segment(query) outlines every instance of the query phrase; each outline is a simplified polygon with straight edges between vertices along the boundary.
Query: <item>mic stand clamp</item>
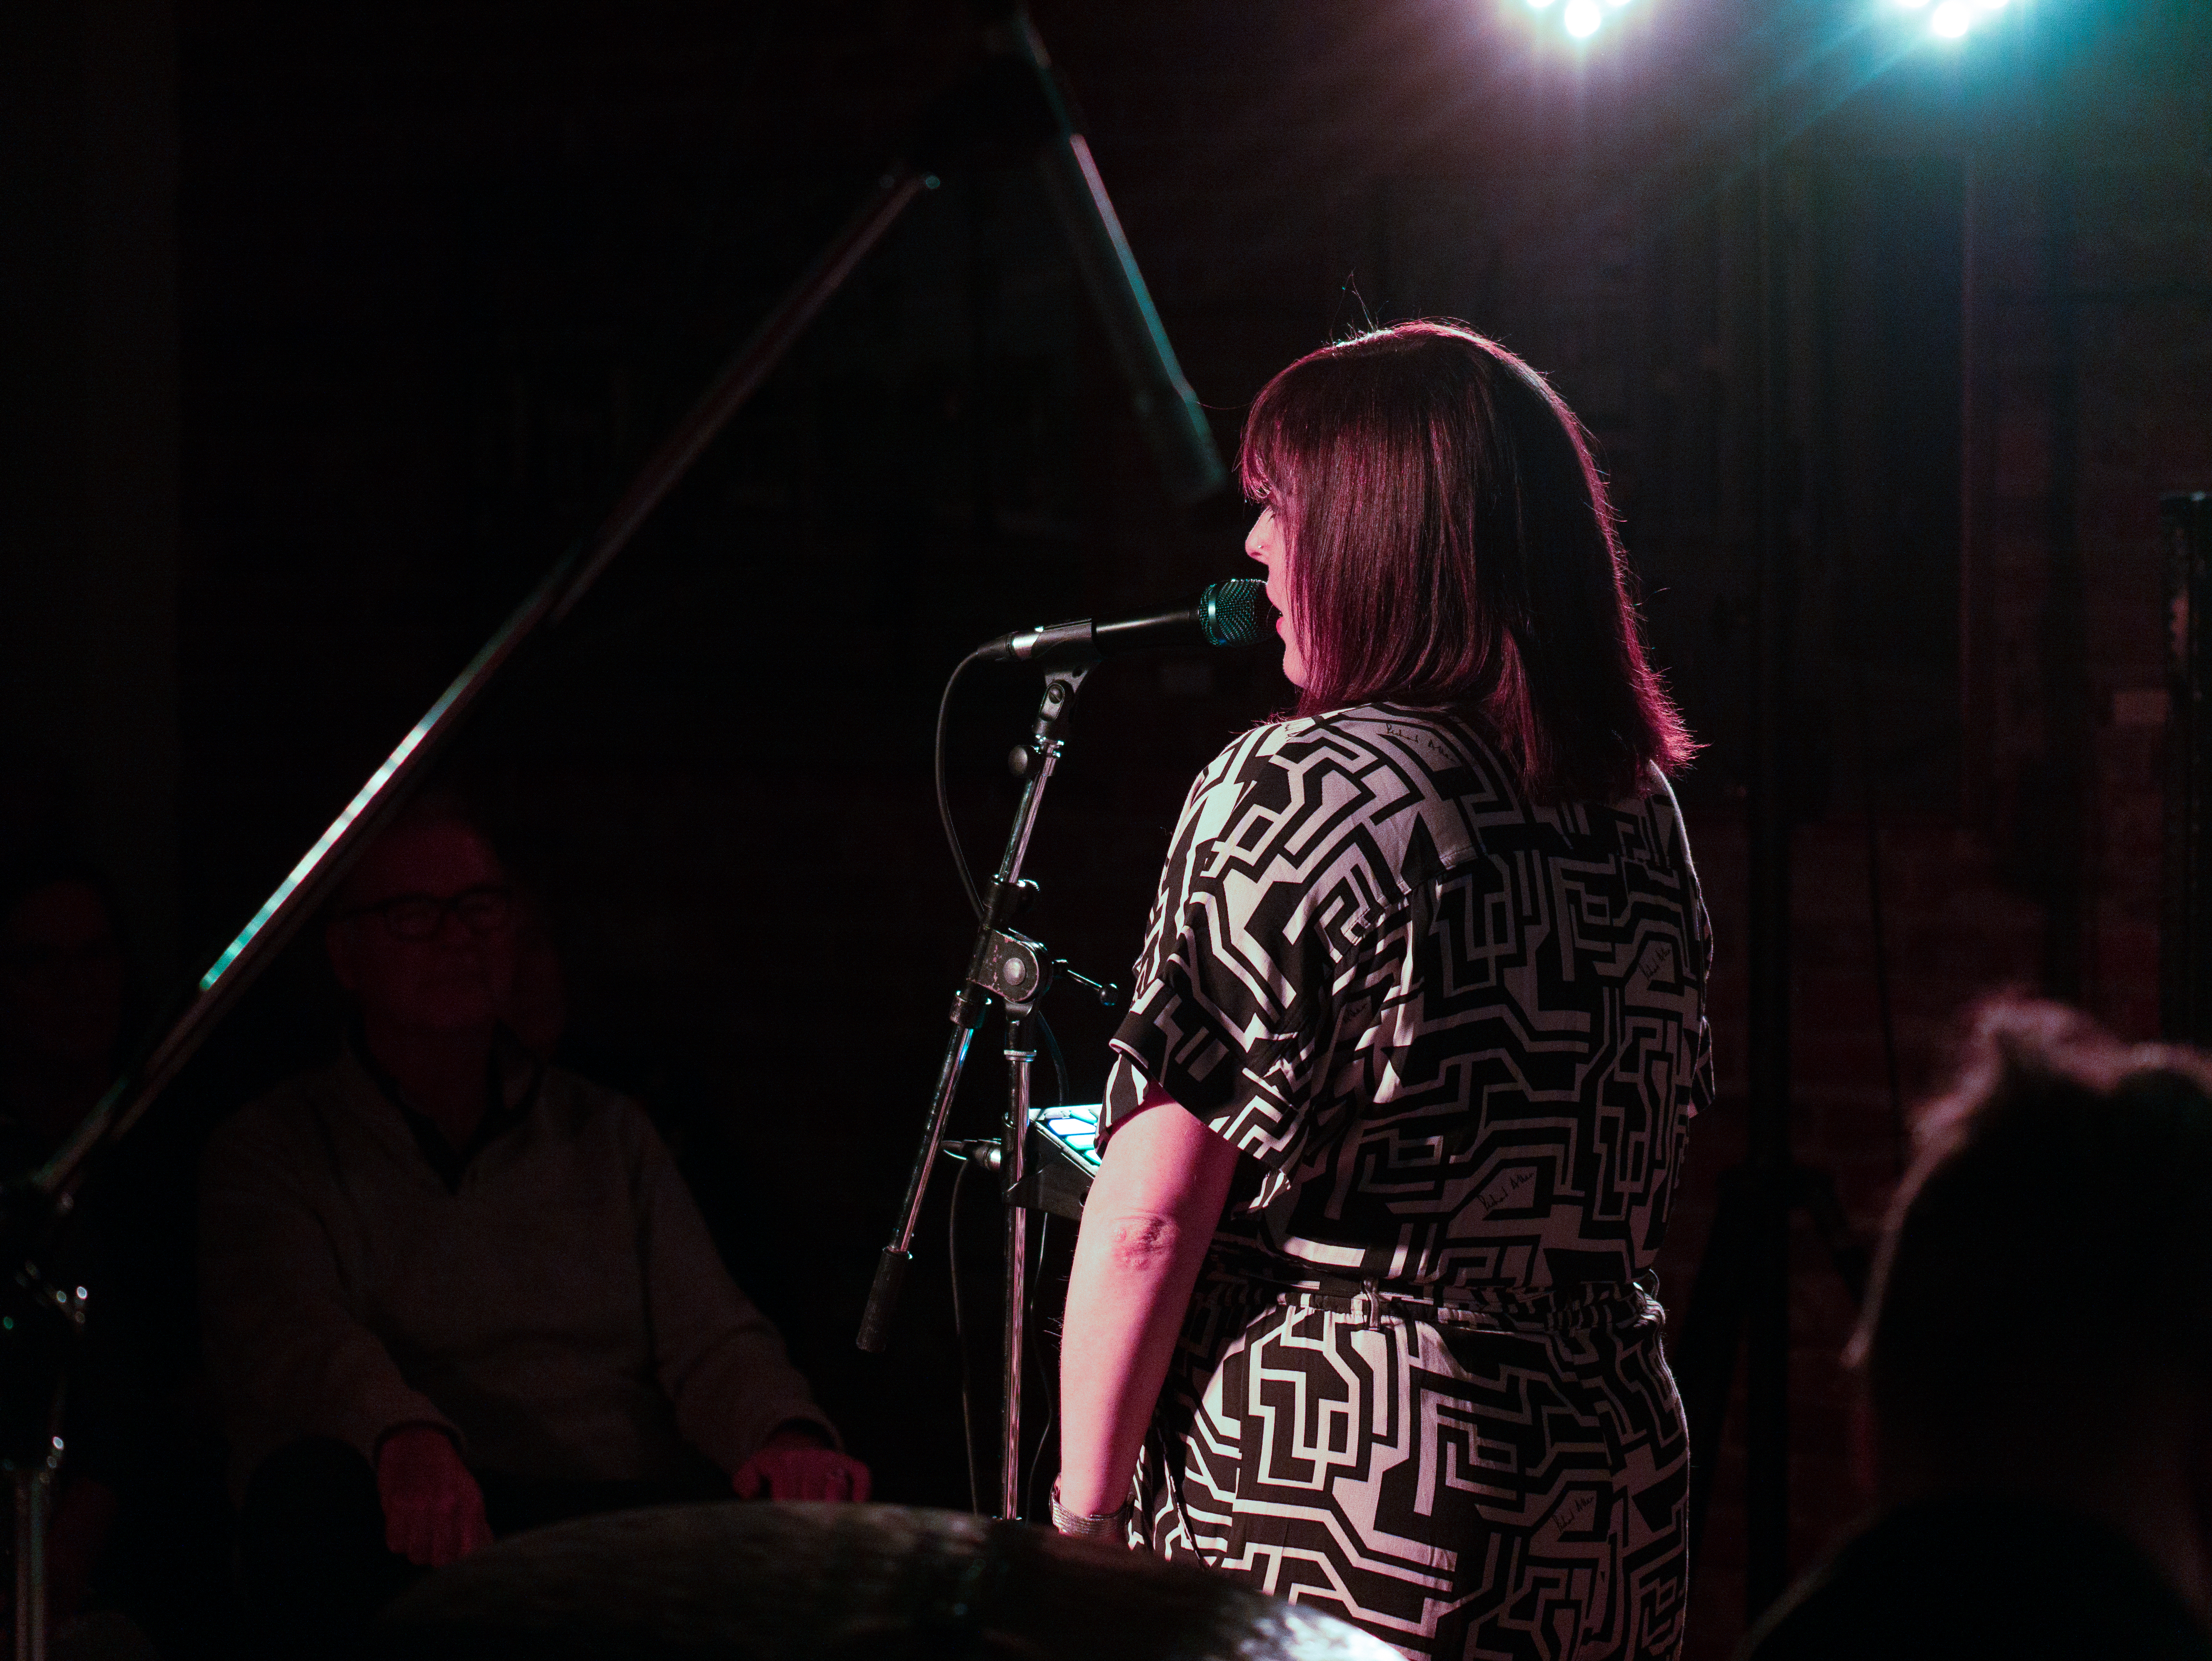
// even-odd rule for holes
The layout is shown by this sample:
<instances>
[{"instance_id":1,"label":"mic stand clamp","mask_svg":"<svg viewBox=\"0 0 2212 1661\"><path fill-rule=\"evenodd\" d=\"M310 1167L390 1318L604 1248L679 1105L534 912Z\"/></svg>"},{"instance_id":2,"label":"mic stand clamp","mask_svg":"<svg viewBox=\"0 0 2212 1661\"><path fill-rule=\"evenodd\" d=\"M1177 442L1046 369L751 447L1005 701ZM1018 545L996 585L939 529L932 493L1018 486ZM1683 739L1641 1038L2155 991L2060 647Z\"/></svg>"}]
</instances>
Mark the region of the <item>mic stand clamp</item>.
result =
<instances>
[{"instance_id":1,"label":"mic stand clamp","mask_svg":"<svg viewBox=\"0 0 2212 1661\"><path fill-rule=\"evenodd\" d=\"M1007 1207L1003 1377L1000 1517L1018 1521L1021 1506L1019 1443L1028 1266L1027 1210L1012 1198L1025 1173L1031 1069L1036 1060L1034 1013L1056 965L1042 945L1007 926L1034 885L1024 883L1021 872L1046 789L1062 753L1061 727L1085 678L1100 660L1095 649L1084 646L1059 650L1039 660L1047 678L1018 772L1024 784L1000 864L987 893L965 977L952 1002L949 1037L933 1098L910 1171L896 1232L882 1253L856 1341L864 1352L880 1353L907 1268L928 1183L971 1042L988 1006L995 1001L1004 1011L1007 1087L999 1170Z\"/></svg>"}]
</instances>

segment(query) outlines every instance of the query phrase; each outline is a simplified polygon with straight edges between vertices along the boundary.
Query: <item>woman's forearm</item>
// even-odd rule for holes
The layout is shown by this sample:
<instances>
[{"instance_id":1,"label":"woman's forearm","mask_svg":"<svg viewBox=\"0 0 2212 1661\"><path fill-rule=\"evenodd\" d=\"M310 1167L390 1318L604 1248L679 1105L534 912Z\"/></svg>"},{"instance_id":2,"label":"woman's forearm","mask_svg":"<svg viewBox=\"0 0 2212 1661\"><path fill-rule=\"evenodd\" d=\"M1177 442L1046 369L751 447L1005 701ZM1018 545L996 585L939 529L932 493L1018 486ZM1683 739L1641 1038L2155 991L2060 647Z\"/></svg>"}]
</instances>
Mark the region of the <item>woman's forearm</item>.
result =
<instances>
[{"instance_id":1,"label":"woman's forearm","mask_svg":"<svg viewBox=\"0 0 2212 1661\"><path fill-rule=\"evenodd\" d=\"M1093 1221L1095 1202L1088 1202L1066 1304L1061 1366L1061 1502L1073 1511L1096 1513L1115 1510L1126 1496L1144 1433L1158 1396L1210 1235L1161 1214L1123 1210Z\"/></svg>"},{"instance_id":2,"label":"woman's forearm","mask_svg":"<svg viewBox=\"0 0 2212 1661\"><path fill-rule=\"evenodd\" d=\"M1111 1512L1125 1498L1143 1435L1164 1381L1194 1283L1225 1203L1237 1157L1232 1148L1165 1095L1154 1092L1114 1135L1086 1202L1069 1284L1061 1347L1061 1502L1072 1511Z\"/></svg>"}]
</instances>

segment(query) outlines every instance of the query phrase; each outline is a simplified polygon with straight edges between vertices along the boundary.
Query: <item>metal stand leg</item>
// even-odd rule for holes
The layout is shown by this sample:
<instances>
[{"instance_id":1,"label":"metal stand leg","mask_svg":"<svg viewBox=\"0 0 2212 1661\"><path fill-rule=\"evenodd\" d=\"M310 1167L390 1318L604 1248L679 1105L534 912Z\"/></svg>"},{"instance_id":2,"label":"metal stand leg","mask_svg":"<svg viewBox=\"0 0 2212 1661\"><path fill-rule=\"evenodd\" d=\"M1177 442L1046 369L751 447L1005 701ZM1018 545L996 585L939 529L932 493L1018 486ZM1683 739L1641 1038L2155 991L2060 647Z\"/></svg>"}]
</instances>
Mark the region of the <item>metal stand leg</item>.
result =
<instances>
[{"instance_id":1,"label":"metal stand leg","mask_svg":"<svg viewBox=\"0 0 2212 1661\"><path fill-rule=\"evenodd\" d=\"M76 1293L48 1285L34 1262L27 1261L15 1275L0 1280L0 1306L9 1312L0 1323L13 1346L0 1351L0 1366L10 1388L0 1399L0 1466L14 1486L15 1586L14 1655L17 1661L44 1661L46 1646L47 1584L46 1553L54 1481L63 1462L64 1445L61 1433L70 1350L83 1328L84 1304Z\"/></svg>"},{"instance_id":2,"label":"metal stand leg","mask_svg":"<svg viewBox=\"0 0 2212 1661\"><path fill-rule=\"evenodd\" d=\"M50 1463L18 1469L12 1473L15 1495L15 1661L45 1661L46 1631L46 1587L45 1548L53 1472Z\"/></svg>"},{"instance_id":3,"label":"metal stand leg","mask_svg":"<svg viewBox=\"0 0 2212 1661\"><path fill-rule=\"evenodd\" d=\"M1005 1055L1009 1083L1001 1151L1001 1168L1006 1202L1006 1232L1000 1517L1008 1521L1019 1520L1021 1511L1021 1400L1024 1371L1028 1210L1012 1198L1024 1175L1031 1071L1034 1061L1033 1017L1026 1006L1007 1010Z\"/></svg>"},{"instance_id":4,"label":"metal stand leg","mask_svg":"<svg viewBox=\"0 0 2212 1661\"><path fill-rule=\"evenodd\" d=\"M895 1233L882 1254L856 1342L864 1351L878 1352L887 1341L890 1315L903 1280L926 1191L971 1038L990 1000L1005 1009L1008 1092L1000 1153L1007 1214L1000 1516L1017 1520L1021 1508L1020 1418L1028 1271L1026 1211L1010 1199L1024 1176L1029 1123L1030 1072L1035 1058L1034 1011L1051 977L1054 964L1041 943L1013 932L1010 925L1024 884L1020 874L1042 800L1062 751L1060 728L1097 655L1086 646L1045 663L1046 684L1018 771L1026 782L1000 866L988 891L965 979L953 1002L951 1035L924 1135L914 1160Z\"/></svg>"}]
</instances>

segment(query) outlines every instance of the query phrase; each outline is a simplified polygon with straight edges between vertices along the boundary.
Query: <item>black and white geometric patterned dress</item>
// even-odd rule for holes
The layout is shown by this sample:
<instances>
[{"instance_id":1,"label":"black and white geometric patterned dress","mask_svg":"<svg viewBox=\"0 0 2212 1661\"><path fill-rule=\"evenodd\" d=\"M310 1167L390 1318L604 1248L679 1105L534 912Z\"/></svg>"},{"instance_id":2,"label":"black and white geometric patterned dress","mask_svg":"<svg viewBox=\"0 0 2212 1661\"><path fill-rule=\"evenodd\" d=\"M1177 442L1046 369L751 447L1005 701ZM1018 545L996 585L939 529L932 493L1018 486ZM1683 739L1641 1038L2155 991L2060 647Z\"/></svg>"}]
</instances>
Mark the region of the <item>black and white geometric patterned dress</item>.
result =
<instances>
[{"instance_id":1,"label":"black and white geometric patterned dress","mask_svg":"<svg viewBox=\"0 0 2212 1661\"><path fill-rule=\"evenodd\" d=\"M1197 1559L1264 1591L1346 1616L1413 1658L1669 1658L1679 1649L1686 1591L1687 1434L1650 1287L1690 1118L1711 1097L1711 1062L1704 1012L1708 927L1680 818L1668 791L1610 805L1532 805L1489 746L1444 714L1369 704L1253 729L1197 778L1178 822L1106 1093L1106 1135L1153 1081L1245 1154L1139 1465L1138 1529L1158 1554Z\"/></svg>"}]
</instances>

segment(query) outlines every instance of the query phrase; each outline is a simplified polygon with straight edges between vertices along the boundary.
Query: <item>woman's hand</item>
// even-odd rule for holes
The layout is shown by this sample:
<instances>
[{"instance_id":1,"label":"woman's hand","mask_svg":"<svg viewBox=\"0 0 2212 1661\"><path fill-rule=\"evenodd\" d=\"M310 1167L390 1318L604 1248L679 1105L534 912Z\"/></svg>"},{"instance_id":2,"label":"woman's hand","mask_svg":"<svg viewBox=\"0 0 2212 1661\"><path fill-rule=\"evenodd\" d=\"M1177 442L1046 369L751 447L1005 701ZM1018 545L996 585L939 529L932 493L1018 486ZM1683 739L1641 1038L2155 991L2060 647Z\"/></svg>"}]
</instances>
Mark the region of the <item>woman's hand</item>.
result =
<instances>
[{"instance_id":1,"label":"woman's hand","mask_svg":"<svg viewBox=\"0 0 2212 1661\"><path fill-rule=\"evenodd\" d=\"M445 1431L428 1425L409 1425L388 1433L378 1451L375 1475L386 1525L386 1547L417 1566L436 1567L457 1561L491 1542L481 1488Z\"/></svg>"},{"instance_id":2,"label":"woman's hand","mask_svg":"<svg viewBox=\"0 0 2212 1661\"><path fill-rule=\"evenodd\" d=\"M872 1475L866 1465L829 1445L823 1435L811 1427L793 1425L778 1431L732 1475L732 1490L742 1499L766 1498L776 1500L867 1500L871 1493Z\"/></svg>"},{"instance_id":3,"label":"woman's hand","mask_svg":"<svg viewBox=\"0 0 2212 1661\"><path fill-rule=\"evenodd\" d=\"M1116 1511L1125 1500L1145 1430L1158 1396L1200 1269L1224 1209L1237 1159L1236 1151L1164 1092L1152 1087L1136 1112L1115 1130L1085 1202L1066 1304L1062 1346L1060 1502L1071 1512L1099 1514Z\"/></svg>"}]
</instances>

